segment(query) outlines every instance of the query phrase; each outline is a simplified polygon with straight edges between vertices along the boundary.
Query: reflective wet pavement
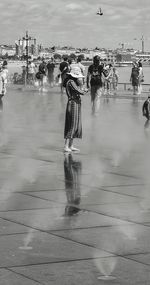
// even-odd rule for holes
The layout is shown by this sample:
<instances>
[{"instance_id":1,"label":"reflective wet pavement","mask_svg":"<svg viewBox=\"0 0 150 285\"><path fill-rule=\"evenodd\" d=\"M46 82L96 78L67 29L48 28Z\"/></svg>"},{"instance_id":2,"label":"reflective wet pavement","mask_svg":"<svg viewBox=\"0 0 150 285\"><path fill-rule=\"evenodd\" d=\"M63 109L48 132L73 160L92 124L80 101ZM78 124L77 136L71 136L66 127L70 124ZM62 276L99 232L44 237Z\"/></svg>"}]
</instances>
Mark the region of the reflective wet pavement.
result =
<instances>
[{"instance_id":1,"label":"reflective wet pavement","mask_svg":"<svg viewBox=\"0 0 150 285\"><path fill-rule=\"evenodd\" d=\"M0 245L0 284L5 285L33 285L40 284L73 285L84 284L88 285L109 284L137 284L141 285L150 283L150 196L149 189L150 183L149 168L150 130L148 125L144 127L145 121L141 111L143 100L135 98L118 97L102 98L100 104L100 108L97 113L92 114L89 94L85 95L82 100L83 140L75 140L75 146L80 147L80 152L69 154L63 154L64 141L63 136L66 102L66 95L61 96L57 87L43 93L27 89L25 91L10 89L3 100L3 109L0 114Z\"/></svg>"}]
</instances>

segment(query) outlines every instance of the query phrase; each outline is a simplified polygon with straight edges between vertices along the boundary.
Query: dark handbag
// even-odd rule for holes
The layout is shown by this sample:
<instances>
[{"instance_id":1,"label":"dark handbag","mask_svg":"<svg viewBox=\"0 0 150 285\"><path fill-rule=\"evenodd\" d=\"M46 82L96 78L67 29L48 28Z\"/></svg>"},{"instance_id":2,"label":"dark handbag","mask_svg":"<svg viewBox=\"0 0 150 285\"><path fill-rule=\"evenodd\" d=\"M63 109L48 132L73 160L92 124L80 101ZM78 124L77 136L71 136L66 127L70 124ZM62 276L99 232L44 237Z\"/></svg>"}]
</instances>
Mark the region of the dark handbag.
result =
<instances>
[{"instance_id":1,"label":"dark handbag","mask_svg":"<svg viewBox=\"0 0 150 285\"><path fill-rule=\"evenodd\" d=\"M36 76L37 79L41 79L41 76L40 72L37 72L35 76Z\"/></svg>"}]
</instances>

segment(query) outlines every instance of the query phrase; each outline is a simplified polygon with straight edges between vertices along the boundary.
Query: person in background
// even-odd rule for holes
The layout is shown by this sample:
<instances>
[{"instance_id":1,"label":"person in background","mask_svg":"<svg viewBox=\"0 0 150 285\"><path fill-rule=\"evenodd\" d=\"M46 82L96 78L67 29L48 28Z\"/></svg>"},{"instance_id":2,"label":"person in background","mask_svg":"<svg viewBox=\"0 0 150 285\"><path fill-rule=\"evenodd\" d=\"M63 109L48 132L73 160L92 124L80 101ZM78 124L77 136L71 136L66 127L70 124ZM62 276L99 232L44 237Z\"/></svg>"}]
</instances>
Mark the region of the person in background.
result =
<instances>
[{"instance_id":1,"label":"person in background","mask_svg":"<svg viewBox=\"0 0 150 285\"><path fill-rule=\"evenodd\" d=\"M81 80L81 85L82 89L85 82L84 78L85 80L85 66L81 63L82 61L82 57L80 56L78 56L77 60L77 64L79 67L83 76L84 76Z\"/></svg>"},{"instance_id":2,"label":"person in background","mask_svg":"<svg viewBox=\"0 0 150 285\"><path fill-rule=\"evenodd\" d=\"M54 60L52 57L51 60L48 62L47 67L47 71L48 81L50 85L50 87L53 87L54 85L54 73L55 65Z\"/></svg>"},{"instance_id":3,"label":"person in background","mask_svg":"<svg viewBox=\"0 0 150 285\"><path fill-rule=\"evenodd\" d=\"M40 63L38 72L39 76L39 80L40 90L44 91L44 84L45 82L47 69L45 60L43 57L41 64Z\"/></svg>"},{"instance_id":4,"label":"person in background","mask_svg":"<svg viewBox=\"0 0 150 285\"><path fill-rule=\"evenodd\" d=\"M113 78L113 69L112 64L108 64L105 69L107 70L107 76L105 78L104 82L105 86L105 90L107 94L111 94L111 89Z\"/></svg>"},{"instance_id":5,"label":"person in background","mask_svg":"<svg viewBox=\"0 0 150 285\"><path fill-rule=\"evenodd\" d=\"M85 91L81 90L80 86L79 85L79 79L84 77L83 76L81 72L80 73L78 68L73 68L75 69L71 69L70 73L67 76L65 80L64 85L65 86L68 99L66 110L65 124L64 131L65 144L64 151L67 152L75 151L79 151L79 149L75 148L73 144L74 137L75 138L82 138L82 131L81 110L81 95L84 95L87 90Z\"/></svg>"},{"instance_id":6,"label":"person in background","mask_svg":"<svg viewBox=\"0 0 150 285\"><path fill-rule=\"evenodd\" d=\"M133 95L137 95L138 91L139 81L139 68L137 62L133 62L133 66L131 72L130 81L133 87Z\"/></svg>"},{"instance_id":7,"label":"person in background","mask_svg":"<svg viewBox=\"0 0 150 285\"><path fill-rule=\"evenodd\" d=\"M93 114L99 110L100 103L100 99L102 92L102 73L105 77L104 69L102 64L100 64L100 57L97 55L93 57L93 64L89 66L87 76L87 88L91 87L91 94L92 112Z\"/></svg>"},{"instance_id":8,"label":"person in background","mask_svg":"<svg viewBox=\"0 0 150 285\"><path fill-rule=\"evenodd\" d=\"M22 66L22 75L21 76L22 76L22 82L24 84L26 83L26 66L25 65ZM14 76L14 83L17 83L17 79L16 76ZM15 75L15 74L14 74Z\"/></svg>"},{"instance_id":9,"label":"person in background","mask_svg":"<svg viewBox=\"0 0 150 285\"><path fill-rule=\"evenodd\" d=\"M7 83L6 78L6 73L4 73L3 67L0 67L0 100L6 93L6 81Z\"/></svg>"},{"instance_id":10,"label":"person in background","mask_svg":"<svg viewBox=\"0 0 150 285\"><path fill-rule=\"evenodd\" d=\"M63 94L64 89L63 84L64 86L64 80L66 79L66 75L68 71L69 73L69 68L68 70L69 65L68 61L68 57L64 57L64 60L61 62L59 67L61 79L60 88L61 86L61 94Z\"/></svg>"},{"instance_id":11,"label":"person in background","mask_svg":"<svg viewBox=\"0 0 150 285\"><path fill-rule=\"evenodd\" d=\"M8 64L6 60L4 60L2 66L3 76L5 79L5 84L7 84L8 80Z\"/></svg>"},{"instance_id":12,"label":"person in background","mask_svg":"<svg viewBox=\"0 0 150 285\"><path fill-rule=\"evenodd\" d=\"M144 78L143 69L141 61L138 62L139 72L139 78L138 91L138 95L140 95L142 91L142 83L144 82Z\"/></svg>"},{"instance_id":13,"label":"person in background","mask_svg":"<svg viewBox=\"0 0 150 285\"><path fill-rule=\"evenodd\" d=\"M85 66L81 63L82 61L82 57L80 56L78 56L77 61L77 63L80 68L83 75L84 77L85 75Z\"/></svg>"},{"instance_id":14,"label":"person in background","mask_svg":"<svg viewBox=\"0 0 150 285\"><path fill-rule=\"evenodd\" d=\"M1 89L3 90L1 98L2 97L6 94L6 86L8 82L8 65L6 60L4 60L1 68L1 79L3 88Z\"/></svg>"},{"instance_id":15,"label":"person in background","mask_svg":"<svg viewBox=\"0 0 150 285\"><path fill-rule=\"evenodd\" d=\"M112 86L114 91L116 91L118 89L118 85L119 75L117 70L116 67L113 67L112 82Z\"/></svg>"},{"instance_id":16,"label":"person in background","mask_svg":"<svg viewBox=\"0 0 150 285\"><path fill-rule=\"evenodd\" d=\"M28 70L28 79L29 83L33 85L35 81L35 65L33 61L29 61Z\"/></svg>"},{"instance_id":17,"label":"person in background","mask_svg":"<svg viewBox=\"0 0 150 285\"><path fill-rule=\"evenodd\" d=\"M74 64L73 59L72 58L68 58L68 72L70 72L72 67Z\"/></svg>"}]
</instances>

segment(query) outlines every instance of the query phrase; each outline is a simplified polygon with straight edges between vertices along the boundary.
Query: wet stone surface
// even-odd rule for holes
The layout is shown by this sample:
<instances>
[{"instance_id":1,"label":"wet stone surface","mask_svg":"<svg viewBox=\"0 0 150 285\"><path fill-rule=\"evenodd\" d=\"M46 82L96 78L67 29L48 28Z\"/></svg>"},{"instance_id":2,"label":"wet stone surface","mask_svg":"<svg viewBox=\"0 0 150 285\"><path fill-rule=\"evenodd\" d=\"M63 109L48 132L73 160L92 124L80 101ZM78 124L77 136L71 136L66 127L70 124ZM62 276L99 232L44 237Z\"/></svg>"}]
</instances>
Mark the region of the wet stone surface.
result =
<instances>
[{"instance_id":1,"label":"wet stone surface","mask_svg":"<svg viewBox=\"0 0 150 285\"><path fill-rule=\"evenodd\" d=\"M7 94L3 99L3 109L0 113L0 242L0 285L26 285L31 284L57 285L84 284L88 285L109 284L129 285L139 284L150 285L150 248L149 244L150 224L150 196L149 189L150 185L149 170L150 128L144 127L145 121L141 114L143 99L132 98L122 93L118 96L109 98L101 98L98 113L91 114L90 94L85 95L82 99L82 118L83 136L82 140L75 140L74 144L81 152L63 153L64 141L63 137L66 105L67 101L66 95L61 95L59 88L55 87L42 93L37 90L21 88L17 90L9 88Z\"/></svg>"}]
</instances>

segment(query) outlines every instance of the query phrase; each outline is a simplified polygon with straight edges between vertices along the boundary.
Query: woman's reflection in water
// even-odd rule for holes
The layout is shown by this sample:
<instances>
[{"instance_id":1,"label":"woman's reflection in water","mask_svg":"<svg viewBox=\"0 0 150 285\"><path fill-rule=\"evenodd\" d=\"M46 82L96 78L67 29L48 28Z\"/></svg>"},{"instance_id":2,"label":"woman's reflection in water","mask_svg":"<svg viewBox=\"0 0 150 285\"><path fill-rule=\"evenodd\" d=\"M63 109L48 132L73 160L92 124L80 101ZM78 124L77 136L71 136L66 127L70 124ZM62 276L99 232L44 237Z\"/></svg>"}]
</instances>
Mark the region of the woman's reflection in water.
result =
<instances>
[{"instance_id":1,"label":"woman's reflection in water","mask_svg":"<svg viewBox=\"0 0 150 285\"><path fill-rule=\"evenodd\" d=\"M3 102L1 96L0 98L0 112L2 112L3 108Z\"/></svg>"},{"instance_id":2,"label":"woman's reflection in water","mask_svg":"<svg viewBox=\"0 0 150 285\"><path fill-rule=\"evenodd\" d=\"M80 179L81 175L82 165L81 161L74 159L72 154L71 153L67 153L66 155L65 153L64 164L64 171L65 181L65 185L67 200L67 204L65 208L65 216L72 216L76 214L80 211L79 207L80 201Z\"/></svg>"}]
</instances>

